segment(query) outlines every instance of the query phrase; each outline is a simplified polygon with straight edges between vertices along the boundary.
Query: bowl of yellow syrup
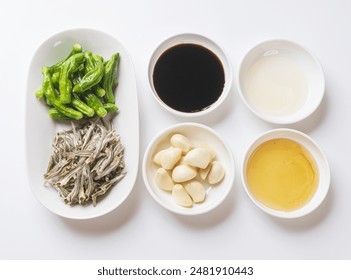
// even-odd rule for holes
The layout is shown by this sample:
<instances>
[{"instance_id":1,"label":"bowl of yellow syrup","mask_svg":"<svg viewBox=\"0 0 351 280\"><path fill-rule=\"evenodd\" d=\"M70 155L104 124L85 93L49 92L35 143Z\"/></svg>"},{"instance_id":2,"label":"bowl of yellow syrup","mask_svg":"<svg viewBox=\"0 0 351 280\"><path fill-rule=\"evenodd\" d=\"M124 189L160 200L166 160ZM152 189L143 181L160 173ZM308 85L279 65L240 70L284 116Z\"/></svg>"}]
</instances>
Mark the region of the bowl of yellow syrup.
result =
<instances>
[{"instance_id":1,"label":"bowl of yellow syrup","mask_svg":"<svg viewBox=\"0 0 351 280\"><path fill-rule=\"evenodd\" d=\"M284 124L294 123L303 120L314 112L319 105L324 95L325 87L325 82L323 70L317 58L309 50L294 42L280 39L278 40L270 40L260 43L249 50L242 60L240 64L237 78L238 90L241 97L246 106L255 114L262 119L271 123Z\"/></svg>"},{"instance_id":2,"label":"bowl of yellow syrup","mask_svg":"<svg viewBox=\"0 0 351 280\"><path fill-rule=\"evenodd\" d=\"M304 216L315 210L321 204L328 192L330 181L330 171L326 156L314 140L305 134L296 130L288 129L275 129L267 132L258 137L250 146L247 151L244 160L242 171L242 181L245 189L248 195L255 205L267 213L280 218L296 218Z\"/></svg>"}]
</instances>

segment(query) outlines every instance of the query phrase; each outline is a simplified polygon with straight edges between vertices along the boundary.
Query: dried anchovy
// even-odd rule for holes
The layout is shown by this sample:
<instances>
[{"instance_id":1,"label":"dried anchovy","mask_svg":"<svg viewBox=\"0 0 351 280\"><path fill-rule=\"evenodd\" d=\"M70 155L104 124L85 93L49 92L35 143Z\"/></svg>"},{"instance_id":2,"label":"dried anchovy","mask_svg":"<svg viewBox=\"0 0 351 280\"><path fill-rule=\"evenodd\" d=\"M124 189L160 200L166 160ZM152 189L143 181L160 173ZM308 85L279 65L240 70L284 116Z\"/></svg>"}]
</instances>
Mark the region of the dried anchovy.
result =
<instances>
[{"instance_id":1,"label":"dried anchovy","mask_svg":"<svg viewBox=\"0 0 351 280\"><path fill-rule=\"evenodd\" d=\"M100 119L76 126L72 122L72 129L56 133L52 146L52 154L49 161L47 172L44 174L45 184L55 188L65 203L71 205L92 202L96 207L98 197L102 196L125 176L124 148L120 140L120 137L110 123L106 123Z\"/></svg>"}]
</instances>

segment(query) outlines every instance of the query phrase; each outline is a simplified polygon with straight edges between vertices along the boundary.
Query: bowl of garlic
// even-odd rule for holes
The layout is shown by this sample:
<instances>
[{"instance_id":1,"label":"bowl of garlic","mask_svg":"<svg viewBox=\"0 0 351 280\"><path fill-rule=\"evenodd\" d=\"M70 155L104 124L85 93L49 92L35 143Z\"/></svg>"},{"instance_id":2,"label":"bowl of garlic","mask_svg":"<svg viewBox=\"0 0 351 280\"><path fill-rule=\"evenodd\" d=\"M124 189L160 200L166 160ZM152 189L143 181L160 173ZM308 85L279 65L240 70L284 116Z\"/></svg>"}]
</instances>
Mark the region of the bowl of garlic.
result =
<instances>
[{"instance_id":1,"label":"bowl of garlic","mask_svg":"<svg viewBox=\"0 0 351 280\"><path fill-rule=\"evenodd\" d=\"M181 215L196 215L205 213L217 207L227 196L233 185L235 169L233 156L229 147L223 140L219 134L212 129L204 125L196 123L182 123L171 126L165 129L155 136L147 148L143 160L143 176L145 184L151 196L162 206L168 210Z\"/></svg>"}]
</instances>

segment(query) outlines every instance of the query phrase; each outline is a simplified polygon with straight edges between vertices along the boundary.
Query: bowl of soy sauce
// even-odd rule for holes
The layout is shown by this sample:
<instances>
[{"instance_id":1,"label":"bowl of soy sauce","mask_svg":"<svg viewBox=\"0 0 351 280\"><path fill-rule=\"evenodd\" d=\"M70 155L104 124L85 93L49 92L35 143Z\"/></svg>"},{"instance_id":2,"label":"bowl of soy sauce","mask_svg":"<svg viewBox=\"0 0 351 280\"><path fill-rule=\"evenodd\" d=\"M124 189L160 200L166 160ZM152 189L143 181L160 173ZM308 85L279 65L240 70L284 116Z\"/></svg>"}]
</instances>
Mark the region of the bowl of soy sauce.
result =
<instances>
[{"instance_id":1,"label":"bowl of soy sauce","mask_svg":"<svg viewBox=\"0 0 351 280\"><path fill-rule=\"evenodd\" d=\"M169 38L161 43L154 51L149 62L148 75L151 91L157 102L168 111L178 116L189 117L201 116L210 112L217 108L225 99L228 95L231 87L232 79L232 70L229 58L220 46L213 41L201 35L188 33L174 36Z\"/></svg>"}]
</instances>

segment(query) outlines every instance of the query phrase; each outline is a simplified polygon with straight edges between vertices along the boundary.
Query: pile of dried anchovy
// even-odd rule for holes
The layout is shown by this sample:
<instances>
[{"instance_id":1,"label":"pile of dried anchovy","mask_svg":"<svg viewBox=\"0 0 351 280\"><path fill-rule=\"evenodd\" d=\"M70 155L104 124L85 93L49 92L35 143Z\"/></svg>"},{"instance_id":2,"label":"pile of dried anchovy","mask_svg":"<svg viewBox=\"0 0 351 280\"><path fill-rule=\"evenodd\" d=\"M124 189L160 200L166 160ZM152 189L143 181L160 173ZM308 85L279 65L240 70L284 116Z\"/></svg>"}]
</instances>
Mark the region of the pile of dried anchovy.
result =
<instances>
[{"instance_id":1,"label":"pile of dried anchovy","mask_svg":"<svg viewBox=\"0 0 351 280\"><path fill-rule=\"evenodd\" d=\"M97 202L97 197L104 195L107 191L124 177L126 173L123 170L125 166L123 157L124 153L124 147L120 141L120 137L112 127L111 123L108 124L98 118L97 120L88 122L77 127L72 122L72 129L68 131L58 132L55 137L52 146L53 150L50 159L47 171L44 175L46 185L51 186L56 189L65 202L70 205L79 204L83 204L91 201L95 207Z\"/></svg>"}]
</instances>

